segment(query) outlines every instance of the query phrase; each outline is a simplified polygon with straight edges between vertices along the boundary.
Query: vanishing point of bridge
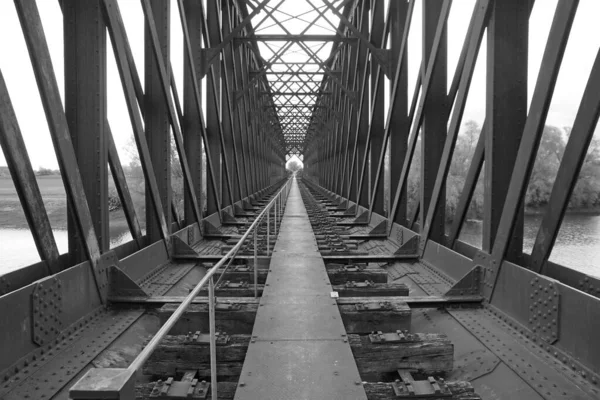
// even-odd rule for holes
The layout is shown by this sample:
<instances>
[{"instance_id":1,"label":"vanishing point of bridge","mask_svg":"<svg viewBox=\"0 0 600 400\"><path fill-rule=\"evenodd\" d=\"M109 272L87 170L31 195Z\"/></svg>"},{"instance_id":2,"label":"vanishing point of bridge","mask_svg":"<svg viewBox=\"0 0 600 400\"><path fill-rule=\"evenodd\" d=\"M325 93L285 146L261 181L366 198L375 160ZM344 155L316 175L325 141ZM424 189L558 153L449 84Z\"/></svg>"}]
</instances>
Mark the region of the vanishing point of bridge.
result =
<instances>
[{"instance_id":1,"label":"vanishing point of bridge","mask_svg":"<svg viewBox=\"0 0 600 400\"><path fill-rule=\"evenodd\" d=\"M548 260L592 139L600 113L600 54L596 54L531 253L523 251L524 199L579 4L578 0L557 0L537 77L528 77L530 16L537 0L472 0L460 19L466 32L462 43L449 41L449 17L468 2L445 0L140 0L60 0L64 45L64 96L61 89L36 0L14 0L14 10L26 45L67 198L69 251L61 255L28 150L6 77L0 72L0 144L41 261L0 275L0 398L5 399L401 399L600 399L600 280ZM448 208L447 184L477 63L485 65L485 123L465 166L467 171L454 207ZM481 249L465 243L459 236L479 181L483 181L483 232ZM132 239L112 249L110 242L109 182L111 177ZM141 202L132 194L130 169L117 139L124 128L132 134L144 192ZM114 92L122 94L129 117L117 122L107 112ZM303 160L303 171L290 174L284 166L291 158ZM460 48L455 70L448 69L450 48ZM108 62L114 62L118 84L110 84ZM418 51L408 51L413 37L421 43ZM417 70L414 85L409 85L409 70ZM134 2L140 25L130 18Z\"/></svg>"}]
</instances>

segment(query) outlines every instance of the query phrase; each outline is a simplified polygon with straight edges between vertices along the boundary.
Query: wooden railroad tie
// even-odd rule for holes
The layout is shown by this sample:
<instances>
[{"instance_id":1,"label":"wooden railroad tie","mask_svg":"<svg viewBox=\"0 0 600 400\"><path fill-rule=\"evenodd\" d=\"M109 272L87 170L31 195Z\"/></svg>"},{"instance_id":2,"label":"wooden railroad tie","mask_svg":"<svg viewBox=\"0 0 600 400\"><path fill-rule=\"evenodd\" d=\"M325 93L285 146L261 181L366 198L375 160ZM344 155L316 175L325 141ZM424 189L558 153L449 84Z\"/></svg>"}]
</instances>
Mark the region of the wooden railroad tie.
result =
<instances>
[{"instance_id":1,"label":"wooden railroad tie","mask_svg":"<svg viewBox=\"0 0 600 400\"><path fill-rule=\"evenodd\" d=\"M411 369L427 375L440 375L444 376L453 370L454 346L445 335L417 333L411 334L406 331L397 332L377 332L367 335L360 335L352 334L348 335L348 340L358 367L361 378L365 381L386 381L395 376L398 369Z\"/></svg>"},{"instance_id":2,"label":"wooden railroad tie","mask_svg":"<svg viewBox=\"0 0 600 400\"><path fill-rule=\"evenodd\" d=\"M411 369L427 374L445 374L451 372L453 365L453 346L444 335L430 334L421 334L407 335L405 341L385 341L373 342L369 335L361 335L349 334L347 339L355 358L362 379L368 381L390 380L398 369ZM162 379L176 376L183 371L196 371L198 379L210 380L210 348L207 334L196 332L185 335L169 335L161 343L143 367L143 374ZM217 337L217 372L219 380L231 381L239 378L248 347L252 339L251 335L227 335L222 333Z\"/></svg>"},{"instance_id":3,"label":"wooden railroad tie","mask_svg":"<svg viewBox=\"0 0 600 400\"><path fill-rule=\"evenodd\" d=\"M364 297L399 296L409 296L409 289L404 283L376 283L367 280L358 282L354 281L347 282L342 285L332 285L332 291L337 292L340 297Z\"/></svg>"},{"instance_id":4,"label":"wooden railroad tie","mask_svg":"<svg viewBox=\"0 0 600 400\"><path fill-rule=\"evenodd\" d=\"M231 334L251 334L258 309L259 299L245 297L247 298L217 298L215 318L216 328L218 331L227 332ZM207 331L209 327L209 315L208 298L204 304L191 304L181 318L170 331L170 335L179 335L186 334L191 331ZM162 325L173 313L177 309L178 304L170 303L165 305L158 310L158 315Z\"/></svg>"},{"instance_id":5,"label":"wooden railroad tie","mask_svg":"<svg viewBox=\"0 0 600 400\"><path fill-rule=\"evenodd\" d=\"M374 298L348 297L337 299L339 310L347 333L367 334L374 330L388 331L405 330L409 330L411 326L411 308L399 297L382 298L383 300Z\"/></svg>"},{"instance_id":6,"label":"wooden railroad tie","mask_svg":"<svg viewBox=\"0 0 600 400\"><path fill-rule=\"evenodd\" d=\"M209 335L198 334L200 340L195 340L196 332L186 335L172 335L166 336L143 367L143 374L155 377L172 377L183 371L196 371L199 379L210 381L210 348L207 337ZM249 344L251 339L251 335L228 335L223 333L219 335L224 339L217 341L217 374L219 380L236 381L239 377Z\"/></svg>"},{"instance_id":7,"label":"wooden railroad tie","mask_svg":"<svg viewBox=\"0 0 600 400\"><path fill-rule=\"evenodd\" d=\"M347 333L353 333L366 334L374 330L391 331L410 329L411 319L411 309L405 302L403 297L383 297L379 298L353 297L336 299ZM217 330L228 332L232 334L251 334L258 307L259 300L252 297L218 297L215 317ZM202 331L208 329L208 298L199 297L195 300L203 303L195 303L190 305L184 314L171 330L172 335L186 334L190 331ZM175 303L167 303L158 310L159 318L162 324L169 318L179 305Z\"/></svg>"},{"instance_id":8,"label":"wooden railroad tie","mask_svg":"<svg viewBox=\"0 0 600 400\"><path fill-rule=\"evenodd\" d=\"M360 282L369 281L375 283L388 283L388 274L386 270L379 267L374 267L363 265L326 264L326 268L330 281L334 285L344 285L348 282L353 282L351 281Z\"/></svg>"}]
</instances>

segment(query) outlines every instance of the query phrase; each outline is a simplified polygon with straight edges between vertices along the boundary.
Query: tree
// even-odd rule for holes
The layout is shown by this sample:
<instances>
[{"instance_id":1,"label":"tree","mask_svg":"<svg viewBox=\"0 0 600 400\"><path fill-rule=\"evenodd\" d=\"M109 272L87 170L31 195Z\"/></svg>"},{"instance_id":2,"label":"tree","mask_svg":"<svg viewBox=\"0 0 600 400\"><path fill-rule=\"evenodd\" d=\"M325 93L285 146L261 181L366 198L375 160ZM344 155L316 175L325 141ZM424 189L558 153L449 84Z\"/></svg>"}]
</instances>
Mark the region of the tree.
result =
<instances>
[{"instance_id":1,"label":"tree","mask_svg":"<svg viewBox=\"0 0 600 400\"><path fill-rule=\"evenodd\" d=\"M296 160L291 160L287 165L287 169L292 172L296 172L302 170L302 166L300 162Z\"/></svg>"},{"instance_id":2,"label":"tree","mask_svg":"<svg viewBox=\"0 0 600 400\"><path fill-rule=\"evenodd\" d=\"M569 206L575 208L588 208L600 206L600 137L595 137L591 143L588 152L581 169L577 182L570 200Z\"/></svg>"},{"instance_id":3,"label":"tree","mask_svg":"<svg viewBox=\"0 0 600 400\"><path fill-rule=\"evenodd\" d=\"M525 200L525 206L534 208L544 206L549 199L562 157L565 147L565 142L561 129L553 126L545 126L542 136L534 165L528 187Z\"/></svg>"},{"instance_id":4,"label":"tree","mask_svg":"<svg viewBox=\"0 0 600 400\"><path fill-rule=\"evenodd\" d=\"M137 147L133 135L129 141L125 149L129 156L130 160L126 173L129 187L138 218L140 219L143 226L145 222L145 193L146 189L145 180ZM172 201L176 208L180 218L183 217L184 190L183 173L175 141L171 135L170 153Z\"/></svg>"}]
</instances>

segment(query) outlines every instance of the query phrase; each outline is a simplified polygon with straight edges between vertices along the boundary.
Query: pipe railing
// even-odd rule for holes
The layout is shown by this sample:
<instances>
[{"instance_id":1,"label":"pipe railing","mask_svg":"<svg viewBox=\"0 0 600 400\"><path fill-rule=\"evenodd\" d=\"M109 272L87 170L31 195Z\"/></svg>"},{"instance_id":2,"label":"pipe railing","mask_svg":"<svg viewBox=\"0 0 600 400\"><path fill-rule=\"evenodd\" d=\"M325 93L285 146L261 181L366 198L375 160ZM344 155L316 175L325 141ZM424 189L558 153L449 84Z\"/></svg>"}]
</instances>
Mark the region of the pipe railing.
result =
<instances>
[{"instance_id":1,"label":"pipe railing","mask_svg":"<svg viewBox=\"0 0 600 400\"><path fill-rule=\"evenodd\" d=\"M222 272L218 284L235 258L238 252L250 235L253 232L254 246L254 288L255 298L258 294L257 284L258 266L257 241L257 231L265 219L267 224L267 255L270 255L270 214L273 209L274 216L275 232L277 222L281 223L283 207L291 189L293 178L290 178L264 208L232 249L215 264L192 290L171 316L158 331L129 366L125 369L112 369L113 373L121 377L125 374L128 378L127 383L121 379L115 378L115 385L128 386L133 386L131 381L149 358L162 340L174 326L198 294L209 283L209 323L211 375L211 390L213 399L217 399L216 362L215 301L215 285L213 277L221 267L227 263L226 267ZM91 382L85 381L87 376L89 381L94 378L93 369L76 383L71 390L71 398L77 399L78 393L86 392L86 399L101 399L102 393L106 391L106 387L98 388ZM89 397L97 390L99 397ZM119 399L129 399L127 394ZM96 374L96 376L106 378L105 375ZM117 373L121 370L122 374Z\"/></svg>"}]
</instances>

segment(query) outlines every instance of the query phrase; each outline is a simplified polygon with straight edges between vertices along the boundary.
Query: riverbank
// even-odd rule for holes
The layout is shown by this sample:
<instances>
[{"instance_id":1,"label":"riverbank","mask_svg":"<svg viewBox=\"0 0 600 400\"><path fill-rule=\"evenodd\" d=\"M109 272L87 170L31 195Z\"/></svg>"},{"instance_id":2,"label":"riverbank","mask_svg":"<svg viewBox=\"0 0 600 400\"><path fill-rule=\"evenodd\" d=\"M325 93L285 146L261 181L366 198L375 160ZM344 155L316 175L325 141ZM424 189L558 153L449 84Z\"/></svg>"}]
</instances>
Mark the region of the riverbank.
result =
<instances>
[{"instance_id":1,"label":"riverbank","mask_svg":"<svg viewBox=\"0 0 600 400\"><path fill-rule=\"evenodd\" d=\"M592 208L570 208L566 210L566 215L573 216L600 216L600 207L594 207ZM546 208L526 208L525 211L524 216L529 217L541 217L546 213ZM466 223L480 224L484 221L480 218L470 218L466 219ZM448 218L447 223L451 225L452 220Z\"/></svg>"},{"instance_id":2,"label":"riverbank","mask_svg":"<svg viewBox=\"0 0 600 400\"><path fill-rule=\"evenodd\" d=\"M574 215L584 215L595 216L600 215L600 207L592 207L588 208L568 208L565 214ZM539 208L525 208L525 215L530 216L536 216L545 214L547 207L541 207Z\"/></svg>"},{"instance_id":3,"label":"riverbank","mask_svg":"<svg viewBox=\"0 0 600 400\"><path fill-rule=\"evenodd\" d=\"M66 195L61 177L57 175L49 175L36 177L48 216L53 230L67 230L68 220ZM10 177L0 177L0 228L9 229L30 229L14 185ZM122 209L117 209L109 213L109 225L110 237L116 237L128 230L127 222Z\"/></svg>"}]
</instances>

